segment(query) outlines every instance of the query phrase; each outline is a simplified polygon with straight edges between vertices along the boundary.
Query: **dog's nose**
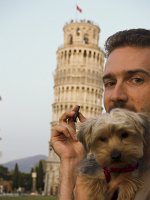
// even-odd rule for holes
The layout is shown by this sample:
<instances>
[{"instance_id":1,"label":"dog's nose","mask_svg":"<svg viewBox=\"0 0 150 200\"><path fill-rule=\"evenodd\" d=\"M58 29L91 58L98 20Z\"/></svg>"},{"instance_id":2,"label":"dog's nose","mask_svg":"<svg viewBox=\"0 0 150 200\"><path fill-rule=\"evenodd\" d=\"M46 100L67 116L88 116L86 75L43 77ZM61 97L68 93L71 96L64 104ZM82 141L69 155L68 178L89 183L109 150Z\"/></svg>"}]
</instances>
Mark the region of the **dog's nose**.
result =
<instances>
[{"instance_id":1,"label":"dog's nose","mask_svg":"<svg viewBox=\"0 0 150 200\"><path fill-rule=\"evenodd\" d=\"M113 150L111 154L111 156L112 160L116 161L120 160L121 156L121 155L120 151L116 150Z\"/></svg>"}]
</instances>

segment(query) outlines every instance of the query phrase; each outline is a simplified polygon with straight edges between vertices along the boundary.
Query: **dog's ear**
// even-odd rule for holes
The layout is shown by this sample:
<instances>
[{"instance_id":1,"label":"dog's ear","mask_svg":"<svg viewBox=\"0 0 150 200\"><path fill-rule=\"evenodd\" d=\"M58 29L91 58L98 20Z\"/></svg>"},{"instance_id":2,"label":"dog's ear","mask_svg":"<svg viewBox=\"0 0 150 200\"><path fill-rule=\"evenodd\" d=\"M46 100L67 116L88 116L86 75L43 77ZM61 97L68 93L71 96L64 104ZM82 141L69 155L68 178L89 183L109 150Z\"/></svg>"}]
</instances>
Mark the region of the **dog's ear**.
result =
<instances>
[{"instance_id":1,"label":"dog's ear","mask_svg":"<svg viewBox=\"0 0 150 200\"><path fill-rule=\"evenodd\" d=\"M92 134L94 126L97 120L96 118L90 118L92 119L88 119L84 122L79 125L79 130L77 136L78 140L82 143L87 153L90 152L90 149L92 141Z\"/></svg>"}]
</instances>

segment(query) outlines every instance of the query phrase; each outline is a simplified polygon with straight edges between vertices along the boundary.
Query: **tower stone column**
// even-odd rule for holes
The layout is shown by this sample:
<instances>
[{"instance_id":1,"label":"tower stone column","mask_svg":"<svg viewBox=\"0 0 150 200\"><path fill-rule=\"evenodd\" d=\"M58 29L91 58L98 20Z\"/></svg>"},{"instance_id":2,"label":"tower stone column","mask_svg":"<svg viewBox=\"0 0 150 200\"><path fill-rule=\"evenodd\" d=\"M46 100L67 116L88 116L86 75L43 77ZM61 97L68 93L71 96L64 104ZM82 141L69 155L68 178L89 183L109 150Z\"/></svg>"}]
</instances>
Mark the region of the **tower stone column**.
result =
<instances>
[{"instance_id":1,"label":"tower stone column","mask_svg":"<svg viewBox=\"0 0 150 200\"><path fill-rule=\"evenodd\" d=\"M102 51L99 46L99 38L100 28L92 22L84 20L78 21L72 21L66 24L63 29L64 33L64 44L57 51L57 64L54 77L54 101L52 105L52 119L51 126L55 125L60 117L64 111L69 110L76 105L80 105L80 111L87 117L93 117L99 115L102 111L102 95L103 91L102 82L102 75L104 60L104 55ZM59 159L50 146L49 147L49 155L47 163L47 168L45 180L45 194L48 195L57 193L59 182Z\"/></svg>"}]
</instances>

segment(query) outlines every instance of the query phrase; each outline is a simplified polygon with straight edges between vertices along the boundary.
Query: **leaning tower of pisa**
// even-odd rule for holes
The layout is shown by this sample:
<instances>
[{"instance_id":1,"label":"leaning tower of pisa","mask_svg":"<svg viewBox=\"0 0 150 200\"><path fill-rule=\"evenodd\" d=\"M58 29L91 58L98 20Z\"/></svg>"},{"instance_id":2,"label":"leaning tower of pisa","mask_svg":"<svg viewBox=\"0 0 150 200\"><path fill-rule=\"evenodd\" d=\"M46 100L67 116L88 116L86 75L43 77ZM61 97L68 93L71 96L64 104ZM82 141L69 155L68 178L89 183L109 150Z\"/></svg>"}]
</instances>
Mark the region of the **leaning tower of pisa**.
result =
<instances>
[{"instance_id":1,"label":"leaning tower of pisa","mask_svg":"<svg viewBox=\"0 0 150 200\"><path fill-rule=\"evenodd\" d=\"M57 51L57 64L54 77L54 101L52 105L52 118L51 127L56 123L61 115L64 111L69 110L75 105L80 105L80 110L87 118L92 117L98 115L102 112L102 94L103 90L102 85L102 75L104 59L104 55L102 51L99 46L99 38L100 28L92 22L84 20L78 21L72 21L66 24L63 29L64 33L64 44ZM45 194L48 195L57 193L59 182L59 159L54 152L49 144L49 155L47 163L47 167L45 181Z\"/></svg>"}]
</instances>

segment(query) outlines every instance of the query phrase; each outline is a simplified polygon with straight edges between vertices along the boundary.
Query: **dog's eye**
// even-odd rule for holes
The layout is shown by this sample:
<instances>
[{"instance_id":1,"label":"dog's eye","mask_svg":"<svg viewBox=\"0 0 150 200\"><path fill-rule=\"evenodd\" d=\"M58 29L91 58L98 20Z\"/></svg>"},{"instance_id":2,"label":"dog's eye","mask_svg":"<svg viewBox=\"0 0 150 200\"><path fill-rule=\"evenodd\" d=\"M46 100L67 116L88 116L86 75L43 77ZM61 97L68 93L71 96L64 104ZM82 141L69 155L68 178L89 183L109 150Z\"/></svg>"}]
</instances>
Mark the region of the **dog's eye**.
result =
<instances>
[{"instance_id":1,"label":"dog's eye","mask_svg":"<svg viewBox=\"0 0 150 200\"><path fill-rule=\"evenodd\" d=\"M128 133L126 132L122 132L121 134L121 138L124 139L128 137Z\"/></svg>"},{"instance_id":2,"label":"dog's eye","mask_svg":"<svg viewBox=\"0 0 150 200\"><path fill-rule=\"evenodd\" d=\"M98 138L100 139L99 140L102 142L107 142L107 138L102 136Z\"/></svg>"}]
</instances>

